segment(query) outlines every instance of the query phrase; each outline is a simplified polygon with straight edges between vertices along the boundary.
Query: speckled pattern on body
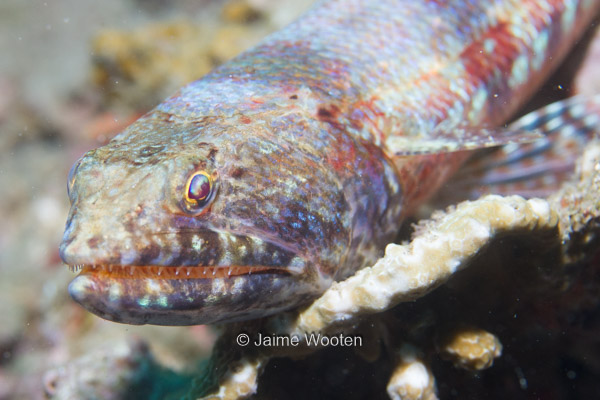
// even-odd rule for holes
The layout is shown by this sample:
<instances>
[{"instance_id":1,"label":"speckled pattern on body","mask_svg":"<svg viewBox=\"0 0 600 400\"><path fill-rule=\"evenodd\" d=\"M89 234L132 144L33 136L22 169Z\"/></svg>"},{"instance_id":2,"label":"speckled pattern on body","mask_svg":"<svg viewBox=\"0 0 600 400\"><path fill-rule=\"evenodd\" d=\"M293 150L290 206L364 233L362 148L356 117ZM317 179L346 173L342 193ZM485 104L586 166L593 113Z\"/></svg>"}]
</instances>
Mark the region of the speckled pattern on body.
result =
<instances>
[{"instance_id":1,"label":"speckled pattern on body","mask_svg":"<svg viewBox=\"0 0 600 400\"><path fill-rule=\"evenodd\" d=\"M177 92L106 145L84 155L74 166L69 177L69 194L72 205L61 247L62 260L83 270L70 286L71 295L87 309L105 318L125 323L179 325L223 322L257 318L295 307L321 294L331 284L376 261L397 231L401 218L432 194L468 156L468 150L501 144L479 129L499 127L523 104L559 62L596 13L600 1L564 1L504 0L488 1L337 0L320 2L295 23L265 39L261 44ZM206 175L207 195L197 202L190 202L189 182L199 173Z\"/></svg>"}]
</instances>

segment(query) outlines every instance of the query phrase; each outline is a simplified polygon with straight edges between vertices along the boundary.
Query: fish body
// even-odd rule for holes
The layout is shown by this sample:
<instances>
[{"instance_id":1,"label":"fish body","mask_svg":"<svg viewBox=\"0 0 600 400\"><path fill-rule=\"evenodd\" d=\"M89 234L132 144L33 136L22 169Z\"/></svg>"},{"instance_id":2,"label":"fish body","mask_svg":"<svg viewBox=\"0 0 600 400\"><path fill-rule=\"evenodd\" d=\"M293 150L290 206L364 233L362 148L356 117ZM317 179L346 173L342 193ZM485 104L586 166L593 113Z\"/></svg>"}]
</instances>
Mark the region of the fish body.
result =
<instances>
[{"instance_id":1,"label":"fish body","mask_svg":"<svg viewBox=\"0 0 600 400\"><path fill-rule=\"evenodd\" d=\"M599 1L563 1L503 0L489 1L336 0L319 2L299 20L265 39L262 43L177 92L104 146L86 153L71 169L68 186L72 205L60 251L64 261L83 270L70 286L71 295L87 309L109 320L137 324L184 325L235 321L261 317L297 306L321 294L333 283L374 262L394 236L401 219L433 193L457 169L473 149L503 143L483 129L501 126L534 92L571 47L598 10Z\"/></svg>"}]
</instances>

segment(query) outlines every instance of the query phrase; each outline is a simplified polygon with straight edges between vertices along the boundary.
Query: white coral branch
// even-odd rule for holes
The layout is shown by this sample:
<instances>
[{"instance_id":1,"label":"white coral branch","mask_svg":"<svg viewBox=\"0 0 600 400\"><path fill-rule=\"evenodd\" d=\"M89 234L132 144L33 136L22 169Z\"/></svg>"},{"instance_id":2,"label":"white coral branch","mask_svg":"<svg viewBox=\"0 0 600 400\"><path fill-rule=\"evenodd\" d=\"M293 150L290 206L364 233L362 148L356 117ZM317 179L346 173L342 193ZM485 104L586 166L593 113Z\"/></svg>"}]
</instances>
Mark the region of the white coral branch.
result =
<instances>
[{"instance_id":1,"label":"white coral branch","mask_svg":"<svg viewBox=\"0 0 600 400\"><path fill-rule=\"evenodd\" d=\"M518 196L505 197L490 195L476 201L469 201L459 204L454 211L443 215L425 232L406 245L389 244L384 255L373 267L362 269L346 280L335 284L310 306L299 315L291 330L295 333L300 333L320 331L337 322L344 321L362 314L381 312L405 301L416 299L447 281L452 274L462 267L498 234L518 230L532 231L554 229L558 223L558 217L545 200L539 199L526 200Z\"/></svg>"}]
</instances>

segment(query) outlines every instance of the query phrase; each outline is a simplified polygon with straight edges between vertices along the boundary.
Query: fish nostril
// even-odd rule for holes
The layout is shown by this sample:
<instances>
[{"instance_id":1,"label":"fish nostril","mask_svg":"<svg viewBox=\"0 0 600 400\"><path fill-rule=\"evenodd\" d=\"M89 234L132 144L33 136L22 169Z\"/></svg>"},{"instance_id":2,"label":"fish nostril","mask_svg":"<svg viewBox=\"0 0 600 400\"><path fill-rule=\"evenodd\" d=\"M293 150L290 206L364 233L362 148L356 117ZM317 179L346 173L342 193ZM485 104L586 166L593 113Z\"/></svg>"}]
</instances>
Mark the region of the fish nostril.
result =
<instances>
[{"instance_id":1,"label":"fish nostril","mask_svg":"<svg viewBox=\"0 0 600 400\"><path fill-rule=\"evenodd\" d=\"M90 249L97 249L101 239L97 236L94 236L87 241L87 244Z\"/></svg>"}]
</instances>

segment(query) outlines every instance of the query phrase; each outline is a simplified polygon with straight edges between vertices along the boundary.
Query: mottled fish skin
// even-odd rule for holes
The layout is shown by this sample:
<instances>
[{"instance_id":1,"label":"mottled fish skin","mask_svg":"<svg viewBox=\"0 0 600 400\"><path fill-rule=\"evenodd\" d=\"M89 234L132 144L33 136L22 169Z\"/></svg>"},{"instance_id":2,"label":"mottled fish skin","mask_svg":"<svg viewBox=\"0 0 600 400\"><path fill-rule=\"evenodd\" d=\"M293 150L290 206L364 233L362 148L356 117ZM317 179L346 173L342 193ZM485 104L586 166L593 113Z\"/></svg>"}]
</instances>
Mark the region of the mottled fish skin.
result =
<instances>
[{"instance_id":1,"label":"mottled fish skin","mask_svg":"<svg viewBox=\"0 0 600 400\"><path fill-rule=\"evenodd\" d=\"M505 122L545 79L596 14L600 1L569 1L499 0L493 1L336 0L320 2L295 23L265 39L261 44L179 91L101 148L88 152L74 165L69 178L69 195L72 205L60 251L66 264L86 266L70 286L71 295L86 308L106 319L135 324L185 325L234 321L261 317L294 307L319 295L336 280L374 262L394 235L403 216L435 191L466 157L466 152L441 152L413 157L402 142L422 143L459 127L497 126ZM184 197L191 175L202 170L213 180L207 205L191 210Z\"/></svg>"}]
</instances>

